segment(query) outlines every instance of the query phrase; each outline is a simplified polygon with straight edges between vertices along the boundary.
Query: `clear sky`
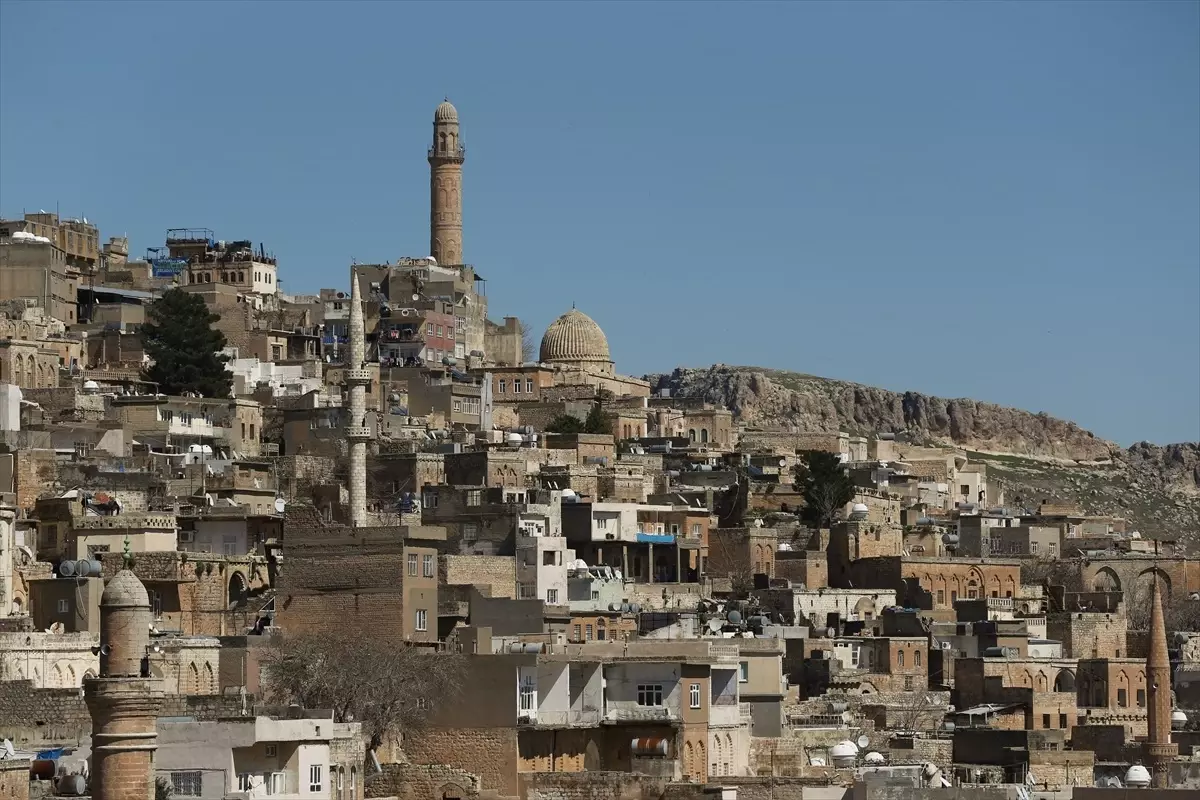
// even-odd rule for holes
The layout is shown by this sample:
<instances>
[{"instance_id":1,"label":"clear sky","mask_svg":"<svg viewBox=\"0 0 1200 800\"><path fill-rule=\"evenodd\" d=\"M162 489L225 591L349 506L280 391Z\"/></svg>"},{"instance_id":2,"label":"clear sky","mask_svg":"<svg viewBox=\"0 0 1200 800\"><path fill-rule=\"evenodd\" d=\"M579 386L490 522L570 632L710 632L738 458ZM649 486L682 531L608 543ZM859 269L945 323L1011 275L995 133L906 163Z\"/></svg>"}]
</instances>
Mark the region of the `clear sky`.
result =
<instances>
[{"instance_id":1,"label":"clear sky","mask_svg":"<svg viewBox=\"0 0 1200 800\"><path fill-rule=\"evenodd\" d=\"M458 106L466 146L464 255L488 281L491 316L520 315L540 330L574 302L605 328L619 370L633 374L720 362L784 368L897 389L991 401L1065 417L1119 442L1200 440L1200 4L1195 2L893 3L447 3L0 2L0 214L53 208L97 222L103 236L129 233L133 255L163 243L167 227L209 227L221 238L259 240L278 255L287 292L348 286L348 265L428 253L428 147L433 109L445 94Z\"/></svg>"}]
</instances>

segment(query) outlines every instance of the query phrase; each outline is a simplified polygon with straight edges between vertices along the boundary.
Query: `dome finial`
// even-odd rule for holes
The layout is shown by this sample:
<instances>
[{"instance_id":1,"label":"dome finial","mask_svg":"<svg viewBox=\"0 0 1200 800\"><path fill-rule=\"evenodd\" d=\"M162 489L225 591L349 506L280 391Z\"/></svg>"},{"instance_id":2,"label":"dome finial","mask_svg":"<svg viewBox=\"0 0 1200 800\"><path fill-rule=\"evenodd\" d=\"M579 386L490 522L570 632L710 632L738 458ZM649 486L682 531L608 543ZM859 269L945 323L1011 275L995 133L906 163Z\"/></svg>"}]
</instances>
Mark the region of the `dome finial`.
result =
<instances>
[{"instance_id":1,"label":"dome finial","mask_svg":"<svg viewBox=\"0 0 1200 800\"><path fill-rule=\"evenodd\" d=\"M131 543L129 535L125 535L123 545L123 565L126 569L130 568L132 562L131 549Z\"/></svg>"}]
</instances>

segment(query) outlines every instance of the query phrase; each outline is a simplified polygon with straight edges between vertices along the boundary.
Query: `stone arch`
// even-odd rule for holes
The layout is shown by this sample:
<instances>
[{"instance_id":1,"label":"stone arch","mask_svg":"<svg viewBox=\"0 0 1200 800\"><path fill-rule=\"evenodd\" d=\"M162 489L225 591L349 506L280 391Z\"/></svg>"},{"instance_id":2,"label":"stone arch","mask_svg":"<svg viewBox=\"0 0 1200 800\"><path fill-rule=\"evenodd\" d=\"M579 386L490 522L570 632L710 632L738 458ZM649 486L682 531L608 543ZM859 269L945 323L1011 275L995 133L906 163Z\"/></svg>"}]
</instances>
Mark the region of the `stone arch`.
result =
<instances>
[{"instance_id":1,"label":"stone arch","mask_svg":"<svg viewBox=\"0 0 1200 800\"><path fill-rule=\"evenodd\" d=\"M211 662L205 662L204 666L203 675L204 684L202 693L209 694L217 694L217 689L216 682L213 668Z\"/></svg>"},{"instance_id":2,"label":"stone arch","mask_svg":"<svg viewBox=\"0 0 1200 800\"><path fill-rule=\"evenodd\" d=\"M357 800L357 768L351 765L350 772L350 800Z\"/></svg>"},{"instance_id":3,"label":"stone arch","mask_svg":"<svg viewBox=\"0 0 1200 800\"><path fill-rule=\"evenodd\" d=\"M601 761L598 746L594 739L589 738L586 746L584 750L584 771L599 771L601 768Z\"/></svg>"},{"instance_id":4,"label":"stone arch","mask_svg":"<svg viewBox=\"0 0 1200 800\"><path fill-rule=\"evenodd\" d=\"M725 775L733 775L733 766L736 762L736 752L733 740L730 734L726 732L725 737L725 751L727 758L723 771Z\"/></svg>"},{"instance_id":5,"label":"stone arch","mask_svg":"<svg viewBox=\"0 0 1200 800\"><path fill-rule=\"evenodd\" d=\"M195 662L190 662L186 675L186 683L181 694L195 694L199 681L199 672Z\"/></svg>"},{"instance_id":6,"label":"stone arch","mask_svg":"<svg viewBox=\"0 0 1200 800\"><path fill-rule=\"evenodd\" d=\"M707 755L705 742L701 739L697 741L697 757L698 769L697 776L699 781L703 782L705 778L705 768L707 764Z\"/></svg>"},{"instance_id":7,"label":"stone arch","mask_svg":"<svg viewBox=\"0 0 1200 800\"><path fill-rule=\"evenodd\" d=\"M1054 689L1055 692L1067 692L1074 693L1076 690L1076 682L1075 675L1068 669L1063 669L1055 676Z\"/></svg>"},{"instance_id":8,"label":"stone arch","mask_svg":"<svg viewBox=\"0 0 1200 800\"><path fill-rule=\"evenodd\" d=\"M854 614L860 619L866 620L871 619L875 611L875 603L868 597L861 597L855 605L854 610Z\"/></svg>"},{"instance_id":9,"label":"stone arch","mask_svg":"<svg viewBox=\"0 0 1200 800\"><path fill-rule=\"evenodd\" d=\"M245 577L240 571L234 570L230 578L228 589L228 605L232 607L240 604L245 601L247 594L247 583Z\"/></svg>"},{"instance_id":10,"label":"stone arch","mask_svg":"<svg viewBox=\"0 0 1200 800\"><path fill-rule=\"evenodd\" d=\"M1026 687L1032 688L1035 684L1034 683L1034 677L1030 670L1026 669L1023 673L1023 681L1022 685Z\"/></svg>"},{"instance_id":11,"label":"stone arch","mask_svg":"<svg viewBox=\"0 0 1200 800\"><path fill-rule=\"evenodd\" d=\"M1048 678L1044 670L1039 670L1039 671L1036 677L1036 685L1037 691L1043 692L1047 691L1048 685Z\"/></svg>"},{"instance_id":12,"label":"stone arch","mask_svg":"<svg viewBox=\"0 0 1200 800\"><path fill-rule=\"evenodd\" d=\"M96 674L93 670L89 668L85 672L83 676L83 681L87 681L96 679Z\"/></svg>"},{"instance_id":13,"label":"stone arch","mask_svg":"<svg viewBox=\"0 0 1200 800\"><path fill-rule=\"evenodd\" d=\"M690 740L685 742L684 755L684 767L690 780L696 780L695 759L695 752L693 744Z\"/></svg>"},{"instance_id":14,"label":"stone arch","mask_svg":"<svg viewBox=\"0 0 1200 800\"><path fill-rule=\"evenodd\" d=\"M1098 570L1093 577L1092 582L1092 590L1098 592L1103 592L1122 591L1121 582L1119 577L1115 571L1109 567L1105 566Z\"/></svg>"},{"instance_id":15,"label":"stone arch","mask_svg":"<svg viewBox=\"0 0 1200 800\"><path fill-rule=\"evenodd\" d=\"M700 443L709 443L709 433L707 428L700 428Z\"/></svg>"},{"instance_id":16,"label":"stone arch","mask_svg":"<svg viewBox=\"0 0 1200 800\"><path fill-rule=\"evenodd\" d=\"M65 671L61 662L53 664L53 674L52 678L54 686L59 688L69 686L66 682L66 676Z\"/></svg>"},{"instance_id":17,"label":"stone arch","mask_svg":"<svg viewBox=\"0 0 1200 800\"><path fill-rule=\"evenodd\" d=\"M13 355L13 383L19 387L24 387L24 372L23 359L20 354Z\"/></svg>"},{"instance_id":18,"label":"stone arch","mask_svg":"<svg viewBox=\"0 0 1200 800\"><path fill-rule=\"evenodd\" d=\"M868 681L865 681L859 684L858 691L859 694L864 696L869 695L878 694L878 690L873 684Z\"/></svg>"},{"instance_id":19,"label":"stone arch","mask_svg":"<svg viewBox=\"0 0 1200 800\"><path fill-rule=\"evenodd\" d=\"M74 688L80 685L77 679L76 671L72 665L68 663L66 667L66 672L67 686Z\"/></svg>"},{"instance_id":20,"label":"stone arch","mask_svg":"<svg viewBox=\"0 0 1200 800\"><path fill-rule=\"evenodd\" d=\"M461 800L468 795L462 787L453 783L442 786L436 796L442 800ZM339 795L343 794L339 791Z\"/></svg>"},{"instance_id":21,"label":"stone arch","mask_svg":"<svg viewBox=\"0 0 1200 800\"><path fill-rule=\"evenodd\" d=\"M1152 597L1152 590L1155 577L1157 577L1160 585L1160 590L1164 603L1168 601L1171 594L1171 580L1168 574L1160 568L1154 567L1142 571L1136 578L1135 602L1148 602Z\"/></svg>"}]
</instances>

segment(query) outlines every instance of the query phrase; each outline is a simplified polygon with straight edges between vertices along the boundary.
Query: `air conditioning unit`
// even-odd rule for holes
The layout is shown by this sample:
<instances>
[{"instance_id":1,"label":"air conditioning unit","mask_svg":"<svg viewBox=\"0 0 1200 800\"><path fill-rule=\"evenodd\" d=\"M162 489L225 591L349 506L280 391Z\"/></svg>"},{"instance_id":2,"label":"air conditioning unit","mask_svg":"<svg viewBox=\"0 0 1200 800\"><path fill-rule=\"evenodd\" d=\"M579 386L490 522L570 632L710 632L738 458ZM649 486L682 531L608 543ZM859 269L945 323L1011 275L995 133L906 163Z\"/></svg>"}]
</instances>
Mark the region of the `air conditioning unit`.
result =
<instances>
[{"instance_id":1,"label":"air conditioning unit","mask_svg":"<svg viewBox=\"0 0 1200 800\"><path fill-rule=\"evenodd\" d=\"M949 642L942 642L941 645L941 649L944 650L950 650L951 648L951 643Z\"/></svg>"},{"instance_id":2,"label":"air conditioning unit","mask_svg":"<svg viewBox=\"0 0 1200 800\"><path fill-rule=\"evenodd\" d=\"M194 541L194 531L190 530L179 530L178 536L180 543L189 544Z\"/></svg>"}]
</instances>

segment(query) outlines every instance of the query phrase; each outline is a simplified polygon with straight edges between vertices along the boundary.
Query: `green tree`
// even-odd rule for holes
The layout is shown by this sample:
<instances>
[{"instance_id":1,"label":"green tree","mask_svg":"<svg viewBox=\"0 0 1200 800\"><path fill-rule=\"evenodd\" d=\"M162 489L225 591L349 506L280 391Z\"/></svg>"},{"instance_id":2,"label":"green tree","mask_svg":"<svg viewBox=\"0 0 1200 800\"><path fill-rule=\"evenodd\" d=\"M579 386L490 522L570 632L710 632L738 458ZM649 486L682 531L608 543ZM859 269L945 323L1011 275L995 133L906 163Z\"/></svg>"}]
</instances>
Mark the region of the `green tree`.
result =
<instances>
[{"instance_id":1,"label":"green tree","mask_svg":"<svg viewBox=\"0 0 1200 800\"><path fill-rule=\"evenodd\" d=\"M607 417L603 414L600 404L596 403L592 407L587 417L584 422L584 432L592 434L606 434L611 433L611 424Z\"/></svg>"},{"instance_id":2,"label":"green tree","mask_svg":"<svg viewBox=\"0 0 1200 800\"><path fill-rule=\"evenodd\" d=\"M800 454L801 460L794 470L796 485L806 504L800 516L808 524L817 527L828 527L837 517L838 511L853 499L856 486L848 476L837 454L819 451L805 451Z\"/></svg>"},{"instance_id":3,"label":"green tree","mask_svg":"<svg viewBox=\"0 0 1200 800\"><path fill-rule=\"evenodd\" d=\"M194 392L210 398L230 397L233 376L224 369L227 358L219 353L226 345L225 335L211 326L221 316L210 312L200 296L173 287L147 308L147 322L142 326L141 333L144 349L154 363L145 372L145 379L158 384L161 392L173 395Z\"/></svg>"},{"instance_id":4,"label":"green tree","mask_svg":"<svg viewBox=\"0 0 1200 800\"><path fill-rule=\"evenodd\" d=\"M576 434L585 432L584 427L584 422L578 418L569 414L564 414L558 416L547 425L546 432L560 434Z\"/></svg>"},{"instance_id":5,"label":"green tree","mask_svg":"<svg viewBox=\"0 0 1200 800\"><path fill-rule=\"evenodd\" d=\"M611 426L610 422L601 409L600 403L596 403L591 408L586 418L581 421L578 417L568 414L559 415L547 425L546 432L561 434L606 434L611 433Z\"/></svg>"}]
</instances>

